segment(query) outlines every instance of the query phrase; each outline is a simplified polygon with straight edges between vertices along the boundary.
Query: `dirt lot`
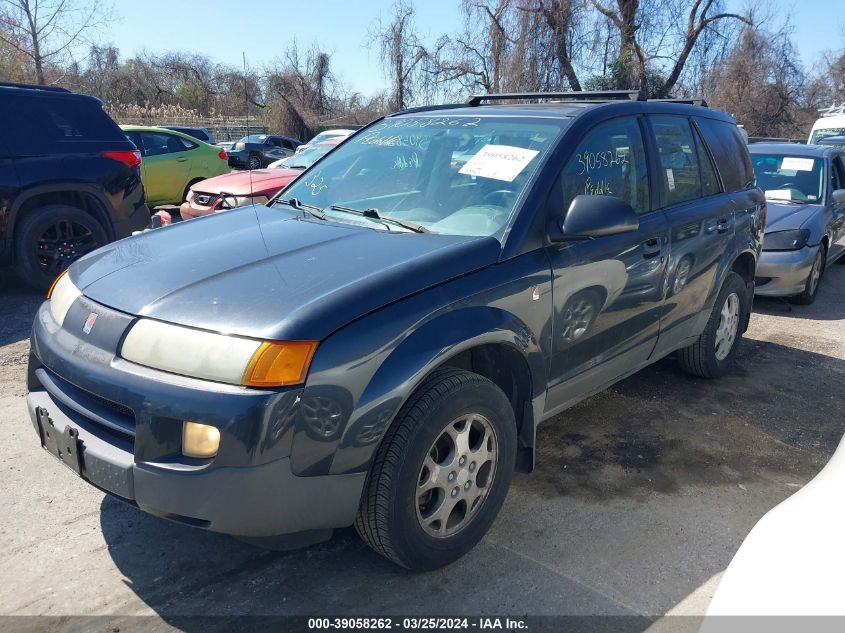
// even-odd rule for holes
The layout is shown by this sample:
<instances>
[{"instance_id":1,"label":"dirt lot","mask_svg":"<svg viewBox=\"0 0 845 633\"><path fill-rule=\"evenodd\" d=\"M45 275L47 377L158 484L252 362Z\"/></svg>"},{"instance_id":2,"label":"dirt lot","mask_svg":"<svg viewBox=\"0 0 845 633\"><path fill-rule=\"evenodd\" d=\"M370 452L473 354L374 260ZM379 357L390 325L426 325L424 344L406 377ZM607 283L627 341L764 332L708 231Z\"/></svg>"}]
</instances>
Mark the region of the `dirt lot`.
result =
<instances>
[{"instance_id":1,"label":"dirt lot","mask_svg":"<svg viewBox=\"0 0 845 633\"><path fill-rule=\"evenodd\" d=\"M417 576L401 571L369 551L350 529L325 544L286 554L263 551L236 541L153 518L106 496L79 480L39 447L25 411L24 373L31 317L41 298L0 272L0 435L5 439L0 461L0 614L79 615L84 619L49 621L55 630L128 630L126 616L145 614L156 630L168 630L185 615L290 614L546 614L640 614L655 619L665 614L701 614L719 577L746 534L763 514L814 476L828 459L845 430L841 397L845 378L845 265L829 269L814 307L797 307L778 301L759 300L734 373L716 383L687 377L669 358L575 407L541 429L537 472L517 476L500 517L485 540L464 559L445 569Z\"/></svg>"}]
</instances>

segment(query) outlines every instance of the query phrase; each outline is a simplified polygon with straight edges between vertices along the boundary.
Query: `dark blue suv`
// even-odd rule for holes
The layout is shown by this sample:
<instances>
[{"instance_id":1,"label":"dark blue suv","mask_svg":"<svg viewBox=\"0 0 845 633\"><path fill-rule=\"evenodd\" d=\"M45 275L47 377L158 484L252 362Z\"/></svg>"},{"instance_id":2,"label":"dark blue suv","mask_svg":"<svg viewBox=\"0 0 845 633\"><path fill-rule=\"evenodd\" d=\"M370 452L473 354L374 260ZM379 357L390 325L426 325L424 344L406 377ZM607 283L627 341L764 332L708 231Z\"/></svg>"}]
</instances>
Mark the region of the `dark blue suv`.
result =
<instances>
[{"instance_id":1,"label":"dark blue suv","mask_svg":"<svg viewBox=\"0 0 845 633\"><path fill-rule=\"evenodd\" d=\"M35 318L29 372L29 411L42 445L89 482L154 514L201 528L259 540L297 533L298 543L326 538L332 529L352 525L375 550L408 569L429 569L454 561L481 540L502 506L514 470L532 470L537 424L662 357L676 353L684 370L710 378L727 372L747 324L767 210L743 139L732 118L701 105L647 101L637 92L483 95L461 105L408 110L373 122L323 157L266 205L247 207L160 229L102 249L78 261L60 278Z\"/></svg>"},{"instance_id":2,"label":"dark blue suv","mask_svg":"<svg viewBox=\"0 0 845 633\"><path fill-rule=\"evenodd\" d=\"M151 222L140 174L141 154L103 109L97 98L72 93L62 88L0 82L0 119L5 123L0 129L0 266L12 264L21 278L34 287L46 290L59 273L75 260L103 245L146 227Z\"/></svg>"}]
</instances>

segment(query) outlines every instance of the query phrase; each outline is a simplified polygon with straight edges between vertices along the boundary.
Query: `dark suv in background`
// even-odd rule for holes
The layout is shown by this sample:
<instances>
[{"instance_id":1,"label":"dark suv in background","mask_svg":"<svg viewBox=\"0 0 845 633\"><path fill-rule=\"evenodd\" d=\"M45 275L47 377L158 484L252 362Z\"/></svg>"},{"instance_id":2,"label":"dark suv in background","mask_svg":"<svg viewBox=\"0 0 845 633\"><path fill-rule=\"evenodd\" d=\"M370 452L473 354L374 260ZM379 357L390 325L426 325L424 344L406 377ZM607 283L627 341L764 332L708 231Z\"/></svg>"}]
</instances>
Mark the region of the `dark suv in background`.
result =
<instances>
[{"instance_id":1,"label":"dark suv in background","mask_svg":"<svg viewBox=\"0 0 845 633\"><path fill-rule=\"evenodd\" d=\"M70 267L35 316L28 376L28 409L42 445L93 484L160 516L210 530L252 538L297 533L300 544L352 524L375 550L408 569L431 569L457 559L483 538L503 503L514 471L533 468L537 425L663 356L676 353L686 372L712 378L728 372L748 321L767 210L743 138L730 116L701 106L646 101L638 92L487 95L459 105L409 110L375 121L317 161L267 204L245 207L145 233L118 247L106 247ZM556 102L508 104L515 99Z\"/></svg>"},{"instance_id":2,"label":"dark suv in background","mask_svg":"<svg viewBox=\"0 0 845 633\"><path fill-rule=\"evenodd\" d=\"M261 134L253 134L244 137L237 141L228 152L228 160L229 166L237 168L246 168L252 170L262 168L277 160L293 155L297 147L303 143L299 140L284 136Z\"/></svg>"},{"instance_id":3,"label":"dark suv in background","mask_svg":"<svg viewBox=\"0 0 845 633\"><path fill-rule=\"evenodd\" d=\"M150 219L140 175L141 154L103 109L100 101L92 97L74 94L61 88L0 83L0 119L4 124L0 129L0 265L13 265L21 278L33 287L46 289L60 272L81 256L109 242L126 236L148 225Z\"/></svg>"}]
</instances>

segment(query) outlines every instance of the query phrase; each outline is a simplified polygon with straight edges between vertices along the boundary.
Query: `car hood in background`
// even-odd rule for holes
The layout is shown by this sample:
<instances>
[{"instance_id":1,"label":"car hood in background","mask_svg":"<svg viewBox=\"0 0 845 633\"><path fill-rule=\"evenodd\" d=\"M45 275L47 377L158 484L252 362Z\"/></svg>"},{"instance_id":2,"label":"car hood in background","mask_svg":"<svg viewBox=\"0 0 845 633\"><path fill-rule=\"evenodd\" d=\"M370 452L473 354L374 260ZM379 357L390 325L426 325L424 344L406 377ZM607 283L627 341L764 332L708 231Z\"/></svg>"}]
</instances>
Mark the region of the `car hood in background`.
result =
<instances>
[{"instance_id":1,"label":"car hood in background","mask_svg":"<svg viewBox=\"0 0 845 633\"><path fill-rule=\"evenodd\" d=\"M768 233L778 231L801 228L804 223L817 213L823 210L822 205L815 205L803 204L805 205L780 203L770 198L767 202L767 218L765 231Z\"/></svg>"},{"instance_id":2,"label":"car hood in background","mask_svg":"<svg viewBox=\"0 0 845 633\"><path fill-rule=\"evenodd\" d=\"M166 227L113 243L79 260L70 270L71 279L88 298L124 312L205 329L266 339L320 340L346 324L378 308L419 291L495 263L500 253L500 243L493 238L391 232L304 218L285 209L255 205Z\"/></svg>"},{"instance_id":3,"label":"car hood in background","mask_svg":"<svg viewBox=\"0 0 845 633\"><path fill-rule=\"evenodd\" d=\"M303 170L277 168L246 171L232 172L204 180L191 188L196 192L211 193L211 194L230 193L236 195L248 195L252 192L258 192L275 189L280 189L288 184L301 174Z\"/></svg>"}]
</instances>

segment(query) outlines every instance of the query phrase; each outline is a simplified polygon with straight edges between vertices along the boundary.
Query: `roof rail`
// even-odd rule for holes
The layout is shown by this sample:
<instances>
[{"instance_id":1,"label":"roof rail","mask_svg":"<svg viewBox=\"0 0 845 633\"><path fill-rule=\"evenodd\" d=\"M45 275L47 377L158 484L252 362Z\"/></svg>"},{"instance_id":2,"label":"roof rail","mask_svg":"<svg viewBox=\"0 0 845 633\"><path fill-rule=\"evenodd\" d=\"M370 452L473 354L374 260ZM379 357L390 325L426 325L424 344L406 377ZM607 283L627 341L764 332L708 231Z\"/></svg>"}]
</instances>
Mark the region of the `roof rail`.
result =
<instances>
[{"instance_id":1,"label":"roof rail","mask_svg":"<svg viewBox=\"0 0 845 633\"><path fill-rule=\"evenodd\" d=\"M455 104L445 104L422 106L407 108L387 115L387 117L391 117L399 115L411 114L428 111L433 111L456 108L467 107L467 104L461 103L457 103Z\"/></svg>"},{"instance_id":2,"label":"roof rail","mask_svg":"<svg viewBox=\"0 0 845 633\"><path fill-rule=\"evenodd\" d=\"M705 107L709 107L705 99L701 98L684 99L682 98L662 98L660 99L648 99L649 102L653 102L672 103L692 105L696 106Z\"/></svg>"},{"instance_id":3,"label":"roof rail","mask_svg":"<svg viewBox=\"0 0 845 633\"><path fill-rule=\"evenodd\" d=\"M470 107L480 106L483 101L495 101L537 99L558 99L580 101L594 101L598 102L622 100L639 101L646 101L645 97L641 91L617 90L609 90L607 91L590 91L507 93L479 95L472 95L465 104Z\"/></svg>"},{"instance_id":4,"label":"roof rail","mask_svg":"<svg viewBox=\"0 0 845 633\"><path fill-rule=\"evenodd\" d=\"M64 88L57 86L50 86L29 84L21 83L0 81L0 87L7 87L29 89L40 90L69 93L70 91Z\"/></svg>"}]
</instances>

